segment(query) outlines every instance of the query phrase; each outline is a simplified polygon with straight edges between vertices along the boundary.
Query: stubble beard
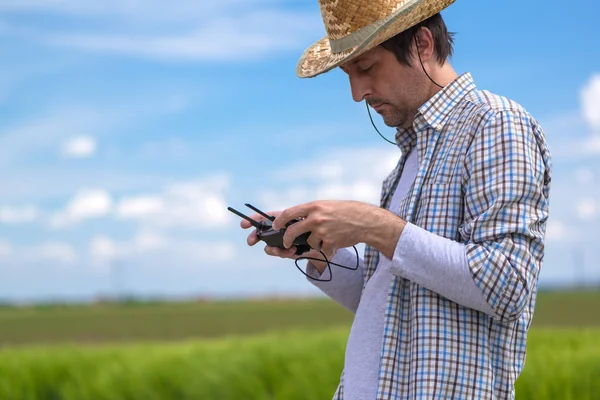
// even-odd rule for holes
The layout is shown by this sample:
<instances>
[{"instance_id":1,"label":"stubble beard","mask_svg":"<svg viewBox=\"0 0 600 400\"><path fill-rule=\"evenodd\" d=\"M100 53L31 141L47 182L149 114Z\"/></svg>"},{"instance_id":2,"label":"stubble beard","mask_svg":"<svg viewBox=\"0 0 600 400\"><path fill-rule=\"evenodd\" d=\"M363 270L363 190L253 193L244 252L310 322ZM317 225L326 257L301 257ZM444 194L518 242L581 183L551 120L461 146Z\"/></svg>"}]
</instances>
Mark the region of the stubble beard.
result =
<instances>
[{"instance_id":1,"label":"stubble beard","mask_svg":"<svg viewBox=\"0 0 600 400\"><path fill-rule=\"evenodd\" d=\"M395 107L393 107L388 110L382 113L382 117L385 124L390 127L397 128L403 128L407 127L407 123L409 123L408 113L399 109Z\"/></svg>"}]
</instances>

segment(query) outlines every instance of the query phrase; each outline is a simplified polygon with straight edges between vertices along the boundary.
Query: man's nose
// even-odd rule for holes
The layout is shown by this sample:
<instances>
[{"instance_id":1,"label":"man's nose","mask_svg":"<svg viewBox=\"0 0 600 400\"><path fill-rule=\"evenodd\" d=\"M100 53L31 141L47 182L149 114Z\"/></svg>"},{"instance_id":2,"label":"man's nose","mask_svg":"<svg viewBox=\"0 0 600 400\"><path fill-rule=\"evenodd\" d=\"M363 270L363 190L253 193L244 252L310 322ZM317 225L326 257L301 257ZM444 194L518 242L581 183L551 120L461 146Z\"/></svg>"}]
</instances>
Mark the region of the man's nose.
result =
<instances>
[{"instance_id":1,"label":"man's nose","mask_svg":"<svg viewBox=\"0 0 600 400\"><path fill-rule=\"evenodd\" d=\"M356 102L360 102L370 95L371 95L371 91L370 86L367 81L367 80L354 77L350 77L350 83L353 100Z\"/></svg>"}]
</instances>

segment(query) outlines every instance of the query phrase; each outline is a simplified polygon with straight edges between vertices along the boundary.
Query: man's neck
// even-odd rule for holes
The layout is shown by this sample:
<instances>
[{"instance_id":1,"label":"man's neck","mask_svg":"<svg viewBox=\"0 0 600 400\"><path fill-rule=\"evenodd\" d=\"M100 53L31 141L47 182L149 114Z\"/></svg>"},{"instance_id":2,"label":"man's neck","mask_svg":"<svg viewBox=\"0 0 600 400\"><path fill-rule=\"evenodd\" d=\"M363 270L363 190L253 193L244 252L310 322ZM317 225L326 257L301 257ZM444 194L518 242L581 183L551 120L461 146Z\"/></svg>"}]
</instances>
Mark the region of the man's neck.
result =
<instances>
[{"instance_id":1,"label":"man's neck","mask_svg":"<svg viewBox=\"0 0 600 400\"><path fill-rule=\"evenodd\" d=\"M431 71L430 75L433 81L443 87L445 87L451 83L459 77L459 76L447 61L444 65ZM442 89L431 81L432 91L430 98Z\"/></svg>"},{"instance_id":2,"label":"man's neck","mask_svg":"<svg viewBox=\"0 0 600 400\"><path fill-rule=\"evenodd\" d=\"M431 71L430 74L431 78L434 82L429 81L430 83L430 89L427 98L423 101L421 105L429 101L432 97L459 77L450 64L446 62L444 65ZM411 117L407 119L403 125L395 127L398 129L403 130L412 128L414 121L414 117L419 109L415 110ZM436 83L443 87L440 88Z\"/></svg>"}]
</instances>

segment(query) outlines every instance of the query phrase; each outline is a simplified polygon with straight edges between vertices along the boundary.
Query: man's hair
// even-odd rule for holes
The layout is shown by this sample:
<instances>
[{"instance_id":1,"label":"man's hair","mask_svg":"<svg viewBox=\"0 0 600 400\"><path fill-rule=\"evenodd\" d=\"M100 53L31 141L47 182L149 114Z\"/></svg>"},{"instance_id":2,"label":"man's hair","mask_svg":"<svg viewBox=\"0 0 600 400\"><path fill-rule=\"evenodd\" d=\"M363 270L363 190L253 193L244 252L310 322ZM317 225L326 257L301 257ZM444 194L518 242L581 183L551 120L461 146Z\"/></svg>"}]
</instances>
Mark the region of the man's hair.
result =
<instances>
[{"instance_id":1,"label":"man's hair","mask_svg":"<svg viewBox=\"0 0 600 400\"><path fill-rule=\"evenodd\" d=\"M444 21L443 20L441 14L437 13L429 18L402 32L382 43L381 46L387 50L395 54L398 61L402 64L410 66L410 59L414 56L411 52L411 47L414 42L415 35L421 27L426 27L431 31L434 42L434 52L438 62L441 66L453 53L453 39L454 33L448 31Z\"/></svg>"}]
</instances>

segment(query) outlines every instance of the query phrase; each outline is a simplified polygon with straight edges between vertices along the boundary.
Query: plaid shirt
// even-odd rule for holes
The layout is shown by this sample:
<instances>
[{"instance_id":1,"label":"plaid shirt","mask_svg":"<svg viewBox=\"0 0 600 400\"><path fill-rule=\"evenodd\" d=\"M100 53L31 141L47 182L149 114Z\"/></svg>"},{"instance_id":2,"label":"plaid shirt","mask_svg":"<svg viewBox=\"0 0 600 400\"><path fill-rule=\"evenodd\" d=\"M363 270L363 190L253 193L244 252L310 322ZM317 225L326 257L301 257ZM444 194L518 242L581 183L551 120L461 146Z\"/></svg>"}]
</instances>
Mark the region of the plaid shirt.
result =
<instances>
[{"instance_id":1,"label":"plaid shirt","mask_svg":"<svg viewBox=\"0 0 600 400\"><path fill-rule=\"evenodd\" d=\"M416 179L400 206L400 217L433 233L465 244L468 263L474 280L495 312L497 317L464 307L395 274L389 288L377 394L375 399L514 399L514 384L524 366L527 334L533 315L539 274L544 253L544 235L548 216L551 158L542 129L527 111L513 101L476 88L470 74L466 73L440 91L419 109L412 129L397 131L396 140L403 153L394 171L383 181L381 206L387 208L402 172L405 156L414 145L418 147L419 169ZM379 251L366 245L365 254L365 284L374 272L379 260ZM343 378L333 398L343 400Z\"/></svg>"}]
</instances>

